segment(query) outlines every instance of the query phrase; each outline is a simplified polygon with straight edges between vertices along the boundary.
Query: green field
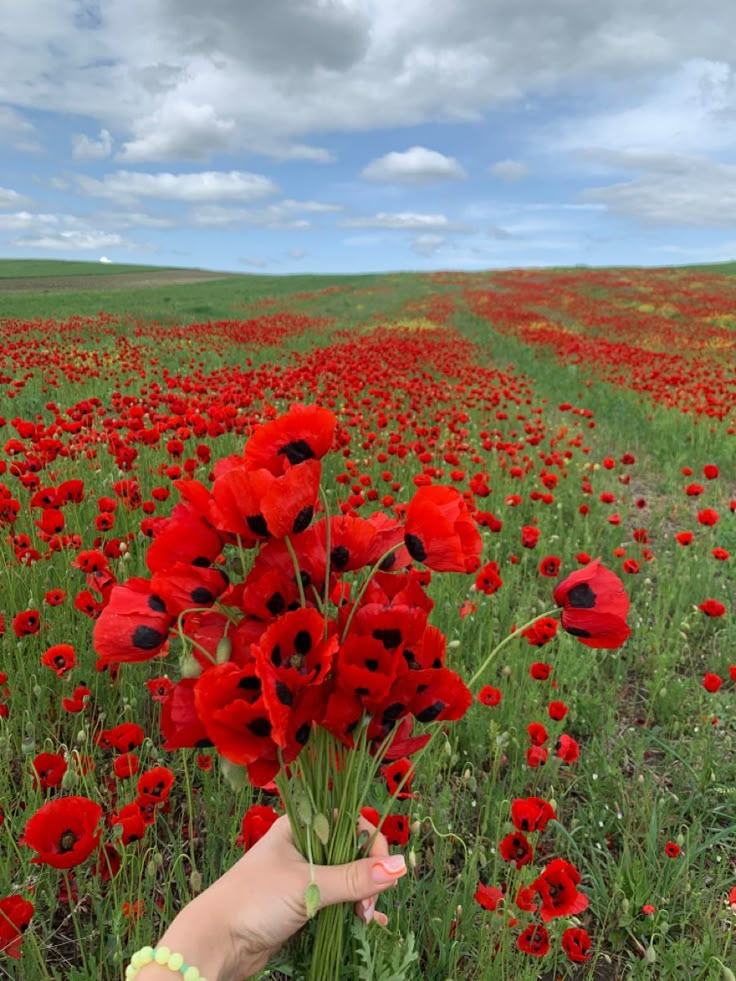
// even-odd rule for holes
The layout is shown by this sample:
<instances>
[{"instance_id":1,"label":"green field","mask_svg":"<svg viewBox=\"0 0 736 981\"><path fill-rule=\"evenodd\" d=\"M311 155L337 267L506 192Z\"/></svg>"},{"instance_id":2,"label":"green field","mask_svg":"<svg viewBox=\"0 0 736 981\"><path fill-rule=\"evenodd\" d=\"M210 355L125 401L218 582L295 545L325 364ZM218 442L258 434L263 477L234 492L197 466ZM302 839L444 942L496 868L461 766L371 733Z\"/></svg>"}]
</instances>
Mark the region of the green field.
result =
<instances>
[{"instance_id":1,"label":"green field","mask_svg":"<svg viewBox=\"0 0 736 981\"><path fill-rule=\"evenodd\" d=\"M188 472L210 489L216 461L240 453L251 429L294 401L327 405L338 419L338 438L323 468L324 499L332 510L397 518L422 482L454 486L476 512L490 512L499 522L479 522L483 563L496 562L502 586L484 593L471 574L434 572L427 592L435 604L428 620L448 638L446 664L468 682L511 630L549 611L556 582L598 556L620 578L631 601L631 636L621 648L591 648L563 629L546 645L515 637L470 686L474 702L460 721L414 724L436 737L418 761L412 799L391 802L380 778L366 787L366 803L406 818L411 872L378 905L390 915L388 929L358 927L345 981L671 981L733 981L736 953L736 789L736 265L670 270L547 270L510 273L274 277L233 275L207 282L105 290L105 273L150 274L148 267L0 260L0 279L38 277L38 290L0 292L0 672L0 897L22 894L36 906L17 961L0 951L0 976L23 981L119 981L126 957L159 934L179 908L240 856L241 819L254 801L282 809L278 797L254 789L211 748L165 752L159 727L161 711L144 682L166 675L176 683L193 646L173 629L168 656L99 672L82 592L91 586L78 561L81 552L102 552L115 578L149 577L145 518L169 516L179 497L174 482ZM31 861L31 848L19 842L27 820L43 803L74 794L86 796L104 808L103 839L122 859L118 874L104 882L92 856L67 875ZM170 797L137 839L123 845L115 814L136 799L136 777L121 776L98 732L128 720L139 723L146 737L135 750L140 770L169 765L176 777ZM576 865L589 906L575 916L546 922L552 948L540 959L518 949L519 933L537 916L516 906L517 891L557 856ZM519 868L501 857L499 843L512 832L511 803L531 795L553 802L558 820L533 838L534 861ZM57 787L37 787L31 763L42 751L63 757L67 772ZM576 965L560 949L561 931L578 926L591 935L591 959ZM287 948L263 979L301 981L300 948ZM40 662L47 647L73 644L77 664L60 676ZM224 569L238 583L255 555L223 542ZM70 478L84 481L84 500L51 506L54 488ZM52 292L55 278L96 275L100 287ZM500 912L482 908L475 897L480 884L505 893ZM40 630L17 636L13 620L25 611L39 610ZM80 712L63 709L62 699L83 683L90 691ZM485 685L499 689L500 704L481 704L475 695ZM561 735L579 745L580 759L563 759ZM141 494L133 502L119 486L131 479ZM47 599L55 588L67 596L58 606ZM559 720L550 707L560 701L568 712ZM548 573L544 560L558 559L559 573ZM548 663L548 680L531 666Z\"/></svg>"}]
</instances>

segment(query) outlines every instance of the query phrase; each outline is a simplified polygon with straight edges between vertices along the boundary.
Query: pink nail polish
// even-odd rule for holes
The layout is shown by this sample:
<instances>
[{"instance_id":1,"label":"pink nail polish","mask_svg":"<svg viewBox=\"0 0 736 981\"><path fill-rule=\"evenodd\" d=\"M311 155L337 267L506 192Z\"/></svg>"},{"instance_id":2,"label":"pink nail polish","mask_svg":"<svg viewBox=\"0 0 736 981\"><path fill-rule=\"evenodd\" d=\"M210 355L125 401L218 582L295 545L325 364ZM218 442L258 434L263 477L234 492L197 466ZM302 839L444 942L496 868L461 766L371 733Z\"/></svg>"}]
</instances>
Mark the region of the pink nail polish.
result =
<instances>
[{"instance_id":1,"label":"pink nail polish","mask_svg":"<svg viewBox=\"0 0 736 981\"><path fill-rule=\"evenodd\" d=\"M403 856L399 855L387 856L372 866L371 874L373 879L376 883L383 884L389 883L395 881L406 872L406 864Z\"/></svg>"}]
</instances>

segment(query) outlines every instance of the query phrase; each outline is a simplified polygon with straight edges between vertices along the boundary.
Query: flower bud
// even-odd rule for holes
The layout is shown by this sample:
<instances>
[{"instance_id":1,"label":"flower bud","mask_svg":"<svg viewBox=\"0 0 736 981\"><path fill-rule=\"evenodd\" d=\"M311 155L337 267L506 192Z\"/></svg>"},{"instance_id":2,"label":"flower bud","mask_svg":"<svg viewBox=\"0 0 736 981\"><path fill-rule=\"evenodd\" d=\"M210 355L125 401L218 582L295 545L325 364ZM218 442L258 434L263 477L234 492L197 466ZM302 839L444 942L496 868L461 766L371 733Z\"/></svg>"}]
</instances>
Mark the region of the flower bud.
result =
<instances>
[{"instance_id":1,"label":"flower bud","mask_svg":"<svg viewBox=\"0 0 736 981\"><path fill-rule=\"evenodd\" d=\"M193 870L190 875L189 880L191 891L195 895L201 892L202 888L202 876L197 870Z\"/></svg>"}]
</instances>

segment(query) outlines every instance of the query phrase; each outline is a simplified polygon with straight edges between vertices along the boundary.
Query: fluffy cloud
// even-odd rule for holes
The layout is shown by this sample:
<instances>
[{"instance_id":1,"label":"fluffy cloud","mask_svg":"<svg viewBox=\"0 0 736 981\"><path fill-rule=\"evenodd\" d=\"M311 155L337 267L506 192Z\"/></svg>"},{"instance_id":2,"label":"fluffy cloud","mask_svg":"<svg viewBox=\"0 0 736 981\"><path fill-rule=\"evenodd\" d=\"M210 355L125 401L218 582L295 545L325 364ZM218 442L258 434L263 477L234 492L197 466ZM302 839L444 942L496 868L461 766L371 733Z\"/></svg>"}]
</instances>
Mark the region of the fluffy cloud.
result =
<instances>
[{"instance_id":1,"label":"fluffy cloud","mask_svg":"<svg viewBox=\"0 0 736 981\"><path fill-rule=\"evenodd\" d=\"M420 124L430 121L474 119L492 108L579 85L648 82L655 72L672 72L693 53L714 63L731 64L736 26L736 6L728 0L701 0L698 5L652 0L644 7L636 0L620 0L615 4L593 4L588 0L437 0L430 6L423 0L292 0L212 0L204 17L199 0L106 0L92 17L80 17L80 5L72 0L25 0L14 9L12 29L2 28L4 99L18 107L53 112L79 106L122 141L125 161L201 157L213 151L238 147L299 156L304 134Z\"/></svg>"},{"instance_id":2,"label":"fluffy cloud","mask_svg":"<svg viewBox=\"0 0 736 981\"><path fill-rule=\"evenodd\" d=\"M55 233L48 233L36 236L21 237L13 240L11 244L18 247L55 251L87 251L115 247L127 249L142 249L140 245L126 240L118 234L95 231L66 230Z\"/></svg>"},{"instance_id":3,"label":"fluffy cloud","mask_svg":"<svg viewBox=\"0 0 736 981\"><path fill-rule=\"evenodd\" d=\"M465 227L458 223L453 222L446 216L442 214L428 214L407 212L393 213L380 212L376 216L347 219L341 224L350 227L382 228L400 230L425 230L458 231L468 231Z\"/></svg>"},{"instance_id":4,"label":"fluffy cloud","mask_svg":"<svg viewBox=\"0 0 736 981\"><path fill-rule=\"evenodd\" d=\"M0 230L16 234L9 242L16 247L55 251L82 251L120 248L128 250L151 251L151 246L128 240L115 231L99 230L87 220L71 214L20 211L12 213L0 213Z\"/></svg>"},{"instance_id":5,"label":"fluffy cloud","mask_svg":"<svg viewBox=\"0 0 736 981\"><path fill-rule=\"evenodd\" d=\"M457 160L421 146L415 146L403 152L391 152L369 163L361 173L361 178L368 181L407 184L427 184L450 180L458 180L466 177L465 172Z\"/></svg>"},{"instance_id":6,"label":"fluffy cloud","mask_svg":"<svg viewBox=\"0 0 736 981\"><path fill-rule=\"evenodd\" d=\"M37 136L36 128L18 112L8 106L0 106L0 131L3 135L4 142L15 149L25 152L35 152L41 149ZM0 38L3 36L0 31Z\"/></svg>"},{"instance_id":7,"label":"fluffy cloud","mask_svg":"<svg viewBox=\"0 0 736 981\"><path fill-rule=\"evenodd\" d=\"M110 155L112 148L112 137L109 131L103 128L100 132L97 140L91 138L84 134L75 134L72 138L72 155L74 159L82 160L87 159L104 159Z\"/></svg>"},{"instance_id":8,"label":"fluffy cloud","mask_svg":"<svg viewBox=\"0 0 736 981\"><path fill-rule=\"evenodd\" d=\"M10 209L22 207L28 203L27 197L12 189L0 187L0 209Z\"/></svg>"},{"instance_id":9,"label":"fluffy cloud","mask_svg":"<svg viewBox=\"0 0 736 981\"><path fill-rule=\"evenodd\" d=\"M625 164L634 169L643 169L644 173L630 180L591 189L585 192L585 198L594 203L602 204L611 212L633 217L645 222L674 226L735 227L736 223L736 164L717 163L702 157L630 154L617 156L619 165Z\"/></svg>"},{"instance_id":10,"label":"fluffy cloud","mask_svg":"<svg viewBox=\"0 0 736 981\"><path fill-rule=\"evenodd\" d=\"M99 180L87 177L78 177L77 182L83 192L91 196L123 200L138 198L148 198L195 203L227 200L247 202L261 199L277 193L277 187L271 179L264 176L242 171L221 172L215 171L192 173L146 173L121 170L110 174Z\"/></svg>"},{"instance_id":11,"label":"fluffy cloud","mask_svg":"<svg viewBox=\"0 0 736 981\"><path fill-rule=\"evenodd\" d=\"M490 173L494 176L506 181L517 181L527 176L530 170L523 162L506 159L497 162L490 167Z\"/></svg>"},{"instance_id":12,"label":"fluffy cloud","mask_svg":"<svg viewBox=\"0 0 736 981\"><path fill-rule=\"evenodd\" d=\"M341 205L308 200L304 201L287 199L258 209L244 209L218 205L211 205L195 208L192 213L192 218L195 224L205 226L245 225L265 228L287 230L303 230L311 228L309 220L295 216L299 213L318 214L331 213L344 210Z\"/></svg>"},{"instance_id":13,"label":"fluffy cloud","mask_svg":"<svg viewBox=\"0 0 736 981\"><path fill-rule=\"evenodd\" d=\"M433 255L446 241L443 236L428 233L416 237L412 243L412 250L418 255L426 257Z\"/></svg>"}]
</instances>

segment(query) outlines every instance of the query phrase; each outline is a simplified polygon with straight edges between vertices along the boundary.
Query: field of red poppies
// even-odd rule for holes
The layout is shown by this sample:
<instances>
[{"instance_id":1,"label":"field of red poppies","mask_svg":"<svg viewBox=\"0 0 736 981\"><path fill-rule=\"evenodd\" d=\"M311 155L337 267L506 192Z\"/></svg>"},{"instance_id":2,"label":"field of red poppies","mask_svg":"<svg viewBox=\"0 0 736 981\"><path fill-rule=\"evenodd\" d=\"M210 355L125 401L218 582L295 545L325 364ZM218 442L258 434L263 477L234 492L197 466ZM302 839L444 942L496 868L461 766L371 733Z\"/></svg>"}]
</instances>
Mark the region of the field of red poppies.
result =
<instances>
[{"instance_id":1,"label":"field of red poppies","mask_svg":"<svg viewBox=\"0 0 736 981\"><path fill-rule=\"evenodd\" d=\"M253 277L119 294L23 297L23 314L0 322L0 978L119 979L131 953L154 939L174 914L258 839L287 802L278 776L323 729L347 747L361 719L371 720L365 740L394 747L358 803L409 861L410 873L381 902L390 926L353 925L353 975L361 979L734 978L736 952L736 277L695 270L571 270L268 281ZM297 953L287 948L265 978L301 977Z\"/></svg>"}]
</instances>

